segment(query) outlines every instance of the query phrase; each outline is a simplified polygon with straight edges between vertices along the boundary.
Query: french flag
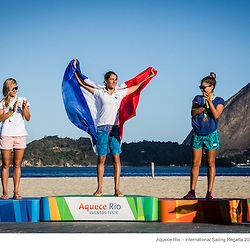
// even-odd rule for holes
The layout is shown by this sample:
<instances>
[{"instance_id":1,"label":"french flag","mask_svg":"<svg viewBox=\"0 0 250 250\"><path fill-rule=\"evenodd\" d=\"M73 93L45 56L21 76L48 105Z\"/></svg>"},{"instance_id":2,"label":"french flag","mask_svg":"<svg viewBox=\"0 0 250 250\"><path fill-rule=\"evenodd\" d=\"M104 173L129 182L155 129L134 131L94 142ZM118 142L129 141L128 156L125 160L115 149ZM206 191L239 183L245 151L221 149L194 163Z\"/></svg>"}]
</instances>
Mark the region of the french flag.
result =
<instances>
[{"instance_id":1,"label":"french flag","mask_svg":"<svg viewBox=\"0 0 250 250\"><path fill-rule=\"evenodd\" d=\"M98 85L90 80L89 78L81 73L79 60L77 60L77 66L75 69L73 65L74 60L71 60L66 69L63 77L62 86L62 95L65 108L68 117L71 122L77 127L82 130L86 132L90 135L93 148L95 152L95 146L97 142L96 115L99 108L95 101L94 95L79 85L74 75L74 72L77 71L78 76L88 84L96 88L102 88L106 87L102 85ZM142 83L138 89L133 93L124 97L120 105L119 112L119 116L120 138L122 142L123 129L125 122L135 116L136 116L136 110L139 102L140 96L141 91L144 89L154 76L156 76L157 72L153 67L149 67L133 78L121 84L119 88L125 88Z\"/></svg>"}]
</instances>

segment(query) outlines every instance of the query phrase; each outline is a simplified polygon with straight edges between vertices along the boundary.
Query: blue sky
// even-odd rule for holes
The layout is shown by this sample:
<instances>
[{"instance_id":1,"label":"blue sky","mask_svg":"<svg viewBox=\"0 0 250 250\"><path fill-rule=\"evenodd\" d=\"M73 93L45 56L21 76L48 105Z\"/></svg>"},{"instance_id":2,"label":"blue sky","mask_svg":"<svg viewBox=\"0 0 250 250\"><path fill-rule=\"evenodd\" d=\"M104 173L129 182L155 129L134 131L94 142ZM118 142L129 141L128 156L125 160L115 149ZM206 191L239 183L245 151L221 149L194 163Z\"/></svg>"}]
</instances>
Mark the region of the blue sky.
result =
<instances>
[{"instance_id":1,"label":"blue sky","mask_svg":"<svg viewBox=\"0 0 250 250\"><path fill-rule=\"evenodd\" d=\"M126 123L123 141L128 142L147 140L152 141L170 141L182 143L191 129L190 118L191 101L195 95L200 93L198 87L201 79L213 70L217 75L217 86L214 93L226 100L236 93L250 81L249 61L250 51L250 1L236 0L212 0L208 1L198 0L156 0L152 1L144 0L108 0L104 1L98 0L10 0L6 1L0 0L0 82L3 83L6 78L11 77L16 79L19 86L18 95L25 97L30 101L31 121L26 124L28 132L27 142L37 140L47 136L69 137L75 139L89 136L84 132L77 128L68 120L62 100L61 87L64 71L70 60L75 57L80 60L82 72L95 82L102 83L104 74L109 70L113 70L119 75L119 84L133 77L151 65L158 70L158 74L142 93L136 116Z\"/></svg>"}]
</instances>

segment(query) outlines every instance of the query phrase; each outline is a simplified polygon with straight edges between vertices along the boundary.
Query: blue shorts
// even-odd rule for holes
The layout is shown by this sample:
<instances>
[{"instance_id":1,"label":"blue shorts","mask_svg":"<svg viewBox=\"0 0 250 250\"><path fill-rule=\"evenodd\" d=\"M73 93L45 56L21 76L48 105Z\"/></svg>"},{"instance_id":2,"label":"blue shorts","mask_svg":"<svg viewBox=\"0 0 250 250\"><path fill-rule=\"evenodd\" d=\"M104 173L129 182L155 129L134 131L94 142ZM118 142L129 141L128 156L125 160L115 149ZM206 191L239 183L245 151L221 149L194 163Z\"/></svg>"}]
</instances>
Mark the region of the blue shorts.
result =
<instances>
[{"instance_id":1,"label":"blue shorts","mask_svg":"<svg viewBox=\"0 0 250 250\"><path fill-rule=\"evenodd\" d=\"M96 151L96 155L101 156L105 156L109 153L111 153L113 155L117 154L121 154L122 150L121 149L121 144L120 140L119 127L116 125L104 125L102 126L98 126L97 129L97 138Z\"/></svg>"},{"instance_id":2,"label":"blue shorts","mask_svg":"<svg viewBox=\"0 0 250 250\"><path fill-rule=\"evenodd\" d=\"M191 147L194 149L200 149L204 148L206 150L212 150L219 149L220 147L220 142L218 132L218 130L215 130L215 131L208 135L201 135L197 134L194 132L191 139Z\"/></svg>"}]
</instances>

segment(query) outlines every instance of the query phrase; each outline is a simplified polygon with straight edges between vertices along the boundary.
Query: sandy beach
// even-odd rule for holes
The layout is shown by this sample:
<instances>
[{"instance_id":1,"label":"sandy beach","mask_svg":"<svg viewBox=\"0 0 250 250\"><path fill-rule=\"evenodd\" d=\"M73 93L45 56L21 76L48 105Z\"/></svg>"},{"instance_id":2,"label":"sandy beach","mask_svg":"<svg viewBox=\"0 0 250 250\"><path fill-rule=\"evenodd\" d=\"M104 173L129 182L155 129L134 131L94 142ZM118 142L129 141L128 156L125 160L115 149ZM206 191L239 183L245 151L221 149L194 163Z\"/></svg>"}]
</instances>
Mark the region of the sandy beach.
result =
<instances>
[{"instance_id":1,"label":"sandy beach","mask_svg":"<svg viewBox=\"0 0 250 250\"><path fill-rule=\"evenodd\" d=\"M21 178L20 193L23 197L39 197L50 196L73 195L83 195L85 194L90 195L95 191L97 184L96 177L74 177L70 178ZM154 196L160 198L181 198L186 194L189 189L189 176L185 177L121 177L120 188L124 195L137 195ZM218 176L215 180L213 194L215 198L250 198L250 177L238 177ZM204 198L206 191L207 181L206 177L201 176L198 180L196 192L197 198ZM104 177L103 186L103 195L113 195L114 191L113 186L113 177ZM12 195L13 186L12 179L9 179L9 195Z\"/></svg>"}]
</instances>

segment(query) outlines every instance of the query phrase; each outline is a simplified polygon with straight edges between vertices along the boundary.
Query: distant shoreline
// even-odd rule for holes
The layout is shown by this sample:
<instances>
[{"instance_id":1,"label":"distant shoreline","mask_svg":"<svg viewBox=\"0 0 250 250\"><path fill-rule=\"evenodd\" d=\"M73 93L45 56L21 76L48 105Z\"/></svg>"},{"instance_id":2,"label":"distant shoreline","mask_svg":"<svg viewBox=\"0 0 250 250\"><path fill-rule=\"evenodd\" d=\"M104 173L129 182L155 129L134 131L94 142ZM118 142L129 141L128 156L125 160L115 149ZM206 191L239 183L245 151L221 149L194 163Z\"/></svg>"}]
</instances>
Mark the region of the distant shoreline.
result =
<instances>
[{"instance_id":1,"label":"distant shoreline","mask_svg":"<svg viewBox=\"0 0 250 250\"><path fill-rule=\"evenodd\" d=\"M30 167L39 167L43 168L50 167L70 168L77 168L77 167L81 168L92 167L96 167L96 165L85 165L87 166L79 165L68 166L58 165L51 165L39 166L29 165L25 165L20 167L25 167L29 168ZM216 166L216 168L242 168L240 167L250 168L250 165L236 164L237 165L231 166ZM167 166L159 165L155 165L154 167L160 168L163 167L172 167L181 168L192 167L189 165L165 165ZM123 165L120 167L124 168L129 167L147 167L151 168L151 166L150 165L138 166L133 166ZM105 167L114 167L111 165L105 165ZM207 167L204 165L200 167ZM13 167L12 164L11 167Z\"/></svg>"}]
</instances>

